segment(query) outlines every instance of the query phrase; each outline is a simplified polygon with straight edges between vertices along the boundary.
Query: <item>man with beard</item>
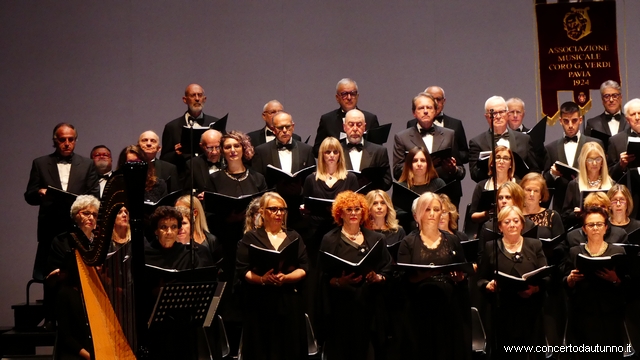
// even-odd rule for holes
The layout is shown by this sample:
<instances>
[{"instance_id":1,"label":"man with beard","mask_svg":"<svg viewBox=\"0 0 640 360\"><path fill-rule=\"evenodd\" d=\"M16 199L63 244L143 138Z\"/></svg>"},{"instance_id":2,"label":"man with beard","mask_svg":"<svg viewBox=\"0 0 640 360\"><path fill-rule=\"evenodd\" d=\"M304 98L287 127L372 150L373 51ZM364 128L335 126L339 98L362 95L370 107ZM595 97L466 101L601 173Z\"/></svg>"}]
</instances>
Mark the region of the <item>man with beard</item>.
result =
<instances>
[{"instance_id":1,"label":"man with beard","mask_svg":"<svg viewBox=\"0 0 640 360\"><path fill-rule=\"evenodd\" d=\"M157 178L164 180L167 185L167 192L170 193L181 189L178 172L176 166L166 161L160 159L156 159L156 155L162 148L160 145L158 135L154 132L149 130L144 132L139 136L138 145L144 153L146 162L151 166L155 166L155 174Z\"/></svg>"},{"instance_id":2,"label":"man with beard","mask_svg":"<svg viewBox=\"0 0 640 360\"><path fill-rule=\"evenodd\" d=\"M318 150L323 140L328 137L333 137L340 140L344 138L344 134L341 134L343 127L345 114L350 110L356 109L359 97L358 87L355 81L348 78L344 78L339 81L336 87L336 93L335 97L340 107L321 116L313 148L314 156L318 157ZM366 125L366 131L372 128L379 127L377 115L361 110L365 117Z\"/></svg>"},{"instance_id":3,"label":"man with beard","mask_svg":"<svg viewBox=\"0 0 640 360\"><path fill-rule=\"evenodd\" d=\"M207 130L202 134L199 145L202 151L200 155L191 158L186 164L186 169L183 181L184 188L188 191L194 190L200 200L204 200L204 191L214 191L214 187L212 179L210 175L217 171L222 170L223 166L221 162L222 158L221 143L222 133L216 130ZM193 171L193 186L190 178Z\"/></svg>"},{"instance_id":4,"label":"man with beard","mask_svg":"<svg viewBox=\"0 0 640 360\"><path fill-rule=\"evenodd\" d=\"M202 126L207 126L219 120L218 118L204 114L203 110L206 99L204 88L197 84L189 84L185 90L185 95L181 98L188 108L184 115L167 123L164 128L162 136L162 148L160 158L175 165L180 173L184 168L186 162L192 155L188 153L188 149L183 149L181 142L182 130L184 126L188 126L193 123Z\"/></svg>"},{"instance_id":5,"label":"man with beard","mask_svg":"<svg viewBox=\"0 0 640 360\"><path fill-rule=\"evenodd\" d=\"M104 145L97 145L91 150L90 157L93 161L97 172L99 177L100 195L101 199L107 180L112 176L112 157L110 149Z\"/></svg>"}]
</instances>

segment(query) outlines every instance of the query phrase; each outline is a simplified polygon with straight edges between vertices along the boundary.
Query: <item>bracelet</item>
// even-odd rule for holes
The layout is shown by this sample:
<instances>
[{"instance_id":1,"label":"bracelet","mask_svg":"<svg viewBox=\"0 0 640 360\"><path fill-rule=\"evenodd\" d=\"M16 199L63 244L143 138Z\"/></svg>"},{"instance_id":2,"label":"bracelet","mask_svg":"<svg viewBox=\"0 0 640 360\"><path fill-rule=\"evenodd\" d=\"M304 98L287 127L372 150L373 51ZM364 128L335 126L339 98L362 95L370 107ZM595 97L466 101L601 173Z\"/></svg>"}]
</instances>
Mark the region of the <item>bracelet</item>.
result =
<instances>
[{"instance_id":1,"label":"bracelet","mask_svg":"<svg viewBox=\"0 0 640 360\"><path fill-rule=\"evenodd\" d=\"M262 275L260 278L261 282L261 286L262 284L263 286L267 284L264 282L264 279Z\"/></svg>"}]
</instances>

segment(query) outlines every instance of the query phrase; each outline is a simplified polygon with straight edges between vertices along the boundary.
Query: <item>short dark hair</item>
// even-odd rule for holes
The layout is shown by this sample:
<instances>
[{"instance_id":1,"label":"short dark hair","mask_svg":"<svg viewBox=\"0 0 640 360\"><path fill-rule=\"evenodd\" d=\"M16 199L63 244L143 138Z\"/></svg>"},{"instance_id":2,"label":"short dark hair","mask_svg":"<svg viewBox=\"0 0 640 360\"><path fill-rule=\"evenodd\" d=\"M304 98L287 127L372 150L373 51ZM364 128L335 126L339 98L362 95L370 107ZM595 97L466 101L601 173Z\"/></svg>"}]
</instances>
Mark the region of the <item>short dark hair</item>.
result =
<instances>
[{"instance_id":1,"label":"short dark hair","mask_svg":"<svg viewBox=\"0 0 640 360\"><path fill-rule=\"evenodd\" d=\"M602 207L596 206L592 206L587 208L583 211L582 210L581 219L582 224L584 227L587 216L593 214L600 214L604 219L606 226L609 226L609 215L607 211L607 210Z\"/></svg>"},{"instance_id":2,"label":"short dark hair","mask_svg":"<svg viewBox=\"0 0 640 360\"><path fill-rule=\"evenodd\" d=\"M562 104L560 108L560 114L572 114L576 112L578 112L581 117L579 106L575 102L571 101L567 101Z\"/></svg>"},{"instance_id":3,"label":"short dark hair","mask_svg":"<svg viewBox=\"0 0 640 360\"><path fill-rule=\"evenodd\" d=\"M176 219L178 228L181 228L182 224L183 215L175 208L170 206L159 206L153 213L150 218L151 228L153 231L157 230L158 224L160 220L167 218Z\"/></svg>"},{"instance_id":4,"label":"short dark hair","mask_svg":"<svg viewBox=\"0 0 640 360\"><path fill-rule=\"evenodd\" d=\"M110 152L108 153L112 153L110 149L105 145L95 145L90 152L90 158L92 158L92 155L94 151L98 149L103 148L107 149Z\"/></svg>"},{"instance_id":5,"label":"short dark hair","mask_svg":"<svg viewBox=\"0 0 640 360\"><path fill-rule=\"evenodd\" d=\"M52 139L55 140L56 138L56 134L58 129L62 127L68 127L75 131L75 136L76 140L78 136L78 133L74 126L72 124L64 122L61 122L56 125L53 130Z\"/></svg>"}]
</instances>

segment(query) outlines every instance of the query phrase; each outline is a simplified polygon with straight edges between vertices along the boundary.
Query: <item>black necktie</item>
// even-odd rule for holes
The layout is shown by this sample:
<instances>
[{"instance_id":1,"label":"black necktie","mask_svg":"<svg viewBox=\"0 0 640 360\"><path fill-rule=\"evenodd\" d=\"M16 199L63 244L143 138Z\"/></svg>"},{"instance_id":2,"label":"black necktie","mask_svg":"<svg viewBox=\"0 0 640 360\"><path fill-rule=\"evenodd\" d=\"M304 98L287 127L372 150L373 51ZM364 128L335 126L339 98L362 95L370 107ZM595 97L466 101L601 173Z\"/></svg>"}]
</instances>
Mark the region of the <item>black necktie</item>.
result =
<instances>
[{"instance_id":1,"label":"black necktie","mask_svg":"<svg viewBox=\"0 0 640 360\"><path fill-rule=\"evenodd\" d=\"M435 132L435 129L432 125L431 127L427 129L423 128L420 129L420 133L422 137L427 136L425 135L429 134L433 136Z\"/></svg>"},{"instance_id":2,"label":"black necktie","mask_svg":"<svg viewBox=\"0 0 640 360\"><path fill-rule=\"evenodd\" d=\"M615 119L619 121L621 119L621 115L620 113L612 114L605 113L605 117L607 121L612 121L610 120Z\"/></svg>"},{"instance_id":3,"label":"black necktie","mask_svg":"<svg viewBox=\"0 0 640 360\"><path fill-rule=\"evenodd\" d=\"M347 143L347 149L350 150L354 148L358 150L358 151L362 151L363 149L363 144L361 143Z\"/></svg>"},{"instance_id":4,"label":"black necktie","mask_svg":"<svg viewBox=\"0 0 640 360\"><path fill-rule=\"evenodd\" d=\"M291 151L293 149L294 145L295 144L291 143L284 144L278 141L277 142L277 149L280 150L287 150Z\"/></svg>"},{"instance_id":5,"label":"black necktie","mask_svg":"<svg viewBox=\"0 0 640 360\"><path fill-rule=\"evenodd\" d=\"M566 136L564 138L564 142L565 144L569 142L573 142L577 143L578 141L578 137L577 135L572 137Z\"/></svg>"},{"instance_id":6,"label":"black necktie","mask_svg":"<svg viewBox=\"0 0 640 360\"><path fill-rule=\"evenodd\" d=\"M275 135L270 129L266 129L266 133L265 131L266 136L271 136L275 137Z\"/></svg>"}]
</instances>

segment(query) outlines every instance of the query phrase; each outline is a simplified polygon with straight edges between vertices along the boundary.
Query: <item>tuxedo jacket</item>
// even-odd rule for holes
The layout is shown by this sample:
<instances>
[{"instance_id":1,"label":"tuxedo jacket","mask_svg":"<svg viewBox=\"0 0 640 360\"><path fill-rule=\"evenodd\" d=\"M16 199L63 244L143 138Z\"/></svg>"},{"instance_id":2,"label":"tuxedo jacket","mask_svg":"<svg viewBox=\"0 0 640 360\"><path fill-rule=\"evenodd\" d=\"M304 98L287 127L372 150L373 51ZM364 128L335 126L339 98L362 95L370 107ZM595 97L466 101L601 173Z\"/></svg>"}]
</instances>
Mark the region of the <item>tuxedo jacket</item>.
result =
<instances>
[{"instance_id":1,"label":"tuxedo jacket","mask_svg":"<svg viewBox=\"0 0 640 360\"><path fill-rule=\"evenodd\" d=\"M618 181L626 173L628 169L624 169L619 165L620 159L620 153L626 152L628 139L631 132L630 127L624 131L620 132L609 139L609 145L607 151L607 159L609 166L609 175L613 180Z\"/></svg>"},{"instance_id":2,"label":"tuxedo jacket","mask_svg":"<svg viewBox=\"0 0 640 360\"><path fill-rule=\"evenodd\" d=\"M588 142L596 142L602 146L603 145L601 140L584 135L581 134L578 143L573 163L569 165L564 148L564 137L550 143L545 146L547 154L545 161L543 175L549 188L554 188L553 209L561 213L569 180L561 176L554 180L550 172L550 168L557 160L575 168L579 168L579 158L580 152L584 144Z\"/></svg>"},{"instance_id":3,"label":"tuxedo jacket","mask_svg":"<svg viewBox=\"0 0 640 360\"><path fill-rule=\"evenodd\" d=\"M386 147L370 142L365 140L362 152L362 156L359 169L353 169L353 167L347 146L346 139L341 142L345 156L345 163L347 170L355 170L360 171L360 170L372 167L383 167L387 169L382 179L368 179L372 181L373 189L380 189L386 191L390 189L392 182L391 171L388 153Z\"/></svg>"},{"instance_id":4,"label":"tuxedo jacket","mask_svg":"<svg viewBox=\"0 0 640 360\"><path fill-rule=\"evenodd\" d=\"M318 152L321 142L327 137L333 137L340 140L340 132L344 132L343 123L343 119L346 113L340 108L339 108L321 116L313 148L314 156L318 157ZM379 127L378 119L376 115L366 111L359 109L365 115L366 130L373 128Z\"/></svg>"},{"instance_id":5,"label":"tuxedo jacket","mask_svg":"<svg viewBox=\"0 0 640 360\"><path fill-rule=\"evenodd\" d=\"M266 177L267 165L271 164L273 166L282 169L277 147L277 141L271 141L258 146L255 149L255 154L252 159L252 168ZM294 173L307 167L315 165L315 158L314 158L311 146L303 143L294 139L292 142L295 146L292 150L292 165L291 172Z\"/></svg>"},{"instance_id":6,"label":"tuxedo jacket","mask_svg":"<svg viewBox=\"0 0 640 360\"><path fill-rule=\"evenodd\" d=\"M459 151L461 160L460 166L469 162L469 151L468 144L465 131L461 120L451 117L443 113L443 127L453 130L455 133L455 141ZM413 119L407 121L407 128L416 127L417 119Z\"/></svg>"},{"instance_id":7,"label":"tuxedo jacket","mask_svg":"<svg viewBox=\"0 0 640 360\"><path fill-rule=\"evenodd\" d=\"M452 148L452 156L456 159L457 167L455 174L449 174L440 166L435 169L446 184L457 179L458 182L452 195L453 199L458 195L462 196L462 189L460 181L465 177L466 172L462 163L455 139L455 135L453 130L437 126L438 125L432 125L435 129L433 137L432 152L438 151L448 148ZM427 148L416 126L404 130L394 135L393 173L397 181L400 178L404 165L405 158L408 151L417 146Z\"/></svg>"},{"instance_id":8,"label":"tuxedo jacket","mask_svg":"<svg viewBox=\"0 0 640 360\"><path fill-rule=\"evenodd\" d=\"M200 154L199 156L190 158L186 164L186 170L181 182L186 192L189 193L192 187L190 178L191 174L191 170L193 167L193 189L195 189L197 194L203 191L213 192L214 190L213 180L209 172L210 164L207 159L205 154Z\"/></svg>"},{"instance_id":9,"label":"tuxedo jacket","mask_svg":"<svg viewBox=\"0 0 640 360\"><path fill-rule=\"evenodd\" d=\"M154 161L155 171L156 177L164 180L168 187L167 191L170 193L182 189L178 173L176 166L164 160L157 159Z\"/></svg>"},{"instance_id":10,"label":"tuxedo jacket","mask_svg":"<svg viewBox=\"0 0 640 360\"><path fill-rule=\"evenodd\" d=\"M262 128L252 131L246 134L250 137L251 144L252 144L254 148L265 143L266 143L265 127L262 127ZM292 136L294 140L301 141L301 137L298 135L294 133Z\"/></svg>"},{"instance_id":11,"label":"tuxedo jacket","mask_svg":"<svg viewBox=\"0 0 640 360\"><path fill-rule=\"evenodd\" d=\"M182 171L184 169L186 162L191 156L190 154L177 155L175 151L175 145L179 143L180 144L183 126L186 125L184 114L182 116L167 123L164 128L162 135L162 146L160 158L163 160L173 164L177 167L178 171ZM208 126L212 123L214 123L219 120L218 118L211 116L205 114L201 126ZM198 144L200 139L196 139L196 144Z\"/></svg>"},{"instance_id":12,"label":"tuxedo jacket","mask_svg":"<svg viewBox=\"0 0 640 360\"><path fill-rule=\"evenodd\" d=\"M517 153L528 166L531 172L540 172L539 165L536 160L536 155L533 144L529 135L507 128L508 134L508 139L511 151ZM487 173L482 173L477 165L479 157L481 151L490 151L493 138L493 134L488 130L471 139L469 143L469 166L471 178L475 181L478 182L489 177Z\"/></svg>"},{"instance_id":13,"label":"tuxedo jacket","mask_svg":"<svg viewBox=\"0 0 640 360\"><path fill-rule=\"evenodd\" d=\"M57 165L58 156L54 153L33 160L29 179L24 197L27 203L34 206L39 205L37 236L39 242L51 242L56 235L68 230L72 223L70 217L70 204L62 204L53 200L50 196L40 197L38 190L50 186L60 189L62 188ZM89 194L99 199L99 179L93 161L77 154L72 154L68 185L66 191L78 195Z\"/></svg>"},{"instance_id":14,"label":"tuxedo jacket","mask_svg":"<svg viewBox=\"0 0 640 360\"><path fill-rule=\"evenodd\" d=\"M612 135L607 122L604 111L603 113L595 117L591 118L586 121L585 130L585 135L590 136L593 129L609 135ZM621 113L620 125L619 126L618 133L623 132L630 128L628 123Z\"/></svg>"}]
</instances>

